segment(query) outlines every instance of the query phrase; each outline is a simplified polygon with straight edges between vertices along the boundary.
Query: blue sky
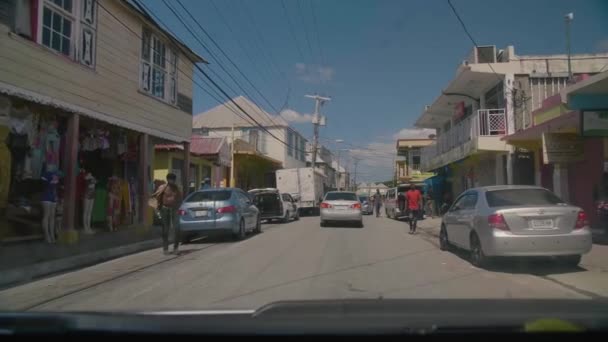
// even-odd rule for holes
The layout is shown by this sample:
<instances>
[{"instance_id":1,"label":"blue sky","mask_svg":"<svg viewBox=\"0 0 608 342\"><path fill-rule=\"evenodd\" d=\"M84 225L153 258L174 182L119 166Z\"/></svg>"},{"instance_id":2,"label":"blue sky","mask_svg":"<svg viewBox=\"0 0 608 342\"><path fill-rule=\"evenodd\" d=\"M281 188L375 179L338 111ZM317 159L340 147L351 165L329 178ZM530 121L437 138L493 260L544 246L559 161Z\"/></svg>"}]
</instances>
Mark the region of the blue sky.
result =
<instances>
[{"instance_id":1,"label":"blue sky","mask_svg":"<svg viewBox=\"0 0 608 342\"><path fill-rule=\"evenodd\" d=\"M458 64L471 52L472 45L444 0L283 0L288 14L286 18L281 0L181 0L184 5L234 62L276 109L289 108L293 118L312 112L314 103L304 94L319 93L330 95L334 99L322 109L329 123L321 129L322 143L342 138L348 143L341 147L368 146L379 151L359 164L359 180L390 180L392 167L389 153L399 132L412 126L426 104L430 104L453 77ZM572 53L608 52L608 1L598 0L577 1L567 0L452 0L479 45L496 45L499 49L514 44L516 54L540 54L563 53L565 49L563 14L574 11L575 17L572 29ZM225 87L230 95L245 95L238 88L160 0L145 0L146 4L186 43L212 63L204 68L216 71L239 94L234 94ZM219 58L220 62L254 98L267 112L275 112L213 46L198 28L193 26L194 30ZM194 111L198 113L217 105L216 101L195 86ZM311 123L293 122L293 126L307 137L312 135ZM289 20L295 33L295 40L290 32ZM182 13L176 1L169 1Z\"/></svg>"}]
</instances>

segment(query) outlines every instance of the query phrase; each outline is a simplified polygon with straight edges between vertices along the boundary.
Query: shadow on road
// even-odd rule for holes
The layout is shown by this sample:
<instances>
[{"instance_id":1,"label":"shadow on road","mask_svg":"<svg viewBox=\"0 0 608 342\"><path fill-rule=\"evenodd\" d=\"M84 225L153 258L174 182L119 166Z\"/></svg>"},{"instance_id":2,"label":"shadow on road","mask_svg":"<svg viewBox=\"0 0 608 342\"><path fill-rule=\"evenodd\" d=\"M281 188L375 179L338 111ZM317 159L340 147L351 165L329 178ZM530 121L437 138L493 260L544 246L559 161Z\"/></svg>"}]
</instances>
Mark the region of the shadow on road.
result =
<instances>
[{"instance_id":1,"label":"shadow on road","mask_svg":"<svg viewBox=\"0 0 608 342\"><path fill-rule=\"evenodd\" d=\"M347 228L360 229L364 227L365 226L360 226L356 223L346 222L338 222L332 223L334 222L330 223L326 223L326 226L321 228L329 229L334 228Z\"/></svg>"},{"instance_id":2,"label":"shadow on road","mask_svg":"<svg viewBox=\"0 0 608 342\"><path fill-rule=\"evenodd\" d=\"M570 266L561 264L559 259L548 257L507 257L503 258L492 258L488 265L484 268L489 271L495 272L515 274L527 274L539 276L543 276L573 273L583 272L587 270L579 266ZM461 249L451 248L450 252L469 263L469 252Z\"/></svg>"}]
</instances>

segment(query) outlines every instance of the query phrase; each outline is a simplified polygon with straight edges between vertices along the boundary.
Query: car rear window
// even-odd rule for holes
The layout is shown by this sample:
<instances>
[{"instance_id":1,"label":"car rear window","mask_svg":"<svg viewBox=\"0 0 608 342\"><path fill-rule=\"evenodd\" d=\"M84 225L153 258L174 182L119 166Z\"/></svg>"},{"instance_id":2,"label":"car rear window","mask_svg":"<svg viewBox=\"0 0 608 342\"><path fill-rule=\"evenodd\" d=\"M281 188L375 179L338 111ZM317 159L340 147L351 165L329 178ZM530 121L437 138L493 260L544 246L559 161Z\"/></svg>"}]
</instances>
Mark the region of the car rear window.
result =
<instances>
[{"instance_id":1,"label":"car rear window","mask_svg":"<svg viewBox=\"0 0 608 342\"><path fill-rule=\"evenodd\" d=\"M270 201L278 201L279 199L279 194L275 193L257 193L259 194L255 194L254 197L255 201L263 202Z\"/></svg>"},{"instance_id":2,"label":"car rear window","mask_svg":"<svg viewBox=\"0 0 608 342\"><path fill-rule=\"evenodd\" d=\"M326 201L342 200L353 201L358 201L357 197L354 193L334 192L332 193L328 193L325 198Z\"/></svg>"},{"instance_id":3,"label":"car rear window","mask_svg":"<svg viewBox=\"0 0 608 342\"><path fill-rule=\"evenodd\" d=\"M196 192L187 198L185 202L193 202L214 201L223 201L228 200L231 196L231 191L223 190L219 190L215 191L204 191Z\"/></svg>"},{"instance_id":4,"label":"car rear window","mask_svg":"<svg viewBox=\"0 0 608 342\"><path fill-rule=\"evenodd\" d=\"M517 206L553 205L561 203L565 203L560 198L551 192L543 189L507 189L503 190L486 191L486 199L490 207Z\"/></svg>"}]
</instances>

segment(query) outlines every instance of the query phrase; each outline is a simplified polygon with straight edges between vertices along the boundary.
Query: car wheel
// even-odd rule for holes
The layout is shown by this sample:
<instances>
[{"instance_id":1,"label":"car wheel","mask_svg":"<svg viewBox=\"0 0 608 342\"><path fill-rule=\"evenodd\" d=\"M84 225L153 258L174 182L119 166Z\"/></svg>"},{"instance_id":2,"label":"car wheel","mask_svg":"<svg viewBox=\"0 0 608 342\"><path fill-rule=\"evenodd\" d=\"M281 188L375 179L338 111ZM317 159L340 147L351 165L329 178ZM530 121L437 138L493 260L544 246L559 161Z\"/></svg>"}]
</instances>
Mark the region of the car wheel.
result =
<instances>
[{"instance_id":1,"label":"car wheel","mask_svg":"<svg viewBox=\"0 0 608 342\"><path fill-rule=\"evenodd\" d=\"M358 222L357 225L358 228L363 228L364 226L363 222L362 220Z\"/></svg>"},{"instance_id":2,"label":"car wheel","mask_svg":"<svg viewBox=\"0 0 608 342\"><path fill-rule=\"evenodd\" d=\"M296 221L298 221L300 218L299 210L296 210L296 213L294 219Z\"/></svg>"},{"instance_id":3,"label":"car wheel","mask_svg":"<svg viewBox=\"0 0 608 342\"><path fill-rule=\"evenodd\" d=\"M322 227L327 227L327 222L323 220L321 220L320 225Z\"/></svg>"},{"instance_id":4,"label":"car wheel","mask_svg":"<svg viewBox=\"0 0 608 342\"><path fill-rule=\"evenodd\" d=\"M244 239L246 236L245 228L245 224L244 219L241 218L239 225L239 231L235 234L233 234L233 237L235 241L239 241Z\"/></svg>"},{"instance_id":5,"label":"car wheel","mask_svg":"<svg viewBox=\"0 0 608 342\"><path fill-rule=\"evenodd\" d=\"M258 215L255 228L254 231L254 233L258 234L262 232L261 217Z\"/></svg>"},{"instance_id":6,"label":"car wheel","mask_svg":"<svg viewBox=\"0 0 608 342\"><path fill-rule=\"evenodd\" d=\"M441 228L439 236L439 244L440 250L445 251L449 250L451 246L450 245L448 237L447 231L444 225L442 225Z\"/></svg>"},{"instance_id":7,"label":"car wheel","mask_svg":"<svg viewBox=\"0 0 608 342\"><path fill-rule=\"evenodd\" d=\"M181 241L182 244L187 244L191 242L192 238L192 236L188 235L184 236L182 236Z\"/></svg>"},{"instance_id":8,"label":"car wheel","mask_svg":"<svg viewBox=\"0 0 608 342\"><path fill-rule=\"evenodd\" d=\"M287 210L284 215L284 217L280 220L284 223L287 223L289 220L290 214L288 210Z\"/></svg>"},{"instance_id":9,"label":"car wheel","mask_svg":"<svg viewBox=\"0 0 608 342\"><path fill-rule=\"evenodd\" d=\"M473 265L480 268L487 266L488 259L483 252L482 246L480 241L477 235L473 233L470 238L470 260Z\"/></svg>"},{"instance_id":10,"label":"car wheel","mask_svg":"<svg viewBox=\"0 0 608 342\"><path fill-rule=\"evenodd\" d=\"M564 256L559 258L560 262L564 265L568 267L577 267L579 264L581 260L582 256L580 255L567 255L569 256Z\"/></svg>"}]
</instances>

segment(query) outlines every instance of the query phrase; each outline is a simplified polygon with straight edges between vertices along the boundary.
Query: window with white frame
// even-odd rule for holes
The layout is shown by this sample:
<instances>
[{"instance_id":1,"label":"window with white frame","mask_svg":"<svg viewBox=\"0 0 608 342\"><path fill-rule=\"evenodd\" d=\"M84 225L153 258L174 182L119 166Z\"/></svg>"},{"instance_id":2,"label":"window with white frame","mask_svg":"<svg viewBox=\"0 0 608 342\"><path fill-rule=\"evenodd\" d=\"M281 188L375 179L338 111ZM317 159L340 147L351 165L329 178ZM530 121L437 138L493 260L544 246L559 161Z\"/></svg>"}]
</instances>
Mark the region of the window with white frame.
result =
<instances>
[{"instance_id":1,"label":"window with white frame","mask_svg":"<svg viewBox=\"0 0 608 342\"><path fill-rule=\"evenodd\" d=\"M177 54L161 39L150 31L144 30L142 41L141 66L141 89L147 93L171 104L175 104L177 99Z\"/></svg>"},{"instance_id":2,"label":"window with white frame","mask_svg":"<svg viewBox=\"0 0 608 342\"><path fill-rule=\"evenodd\" d=\"M95 58L97 5L96 0L41 0L38 15L38 30L35 36L38 43L45 46L86 66L93 67L95 63ZM27 18L16 18L21 23L16 27L23 27L25 22L27 22ZM20 14L25 11L19 11Z\"/></svg>"}]
</instances>

